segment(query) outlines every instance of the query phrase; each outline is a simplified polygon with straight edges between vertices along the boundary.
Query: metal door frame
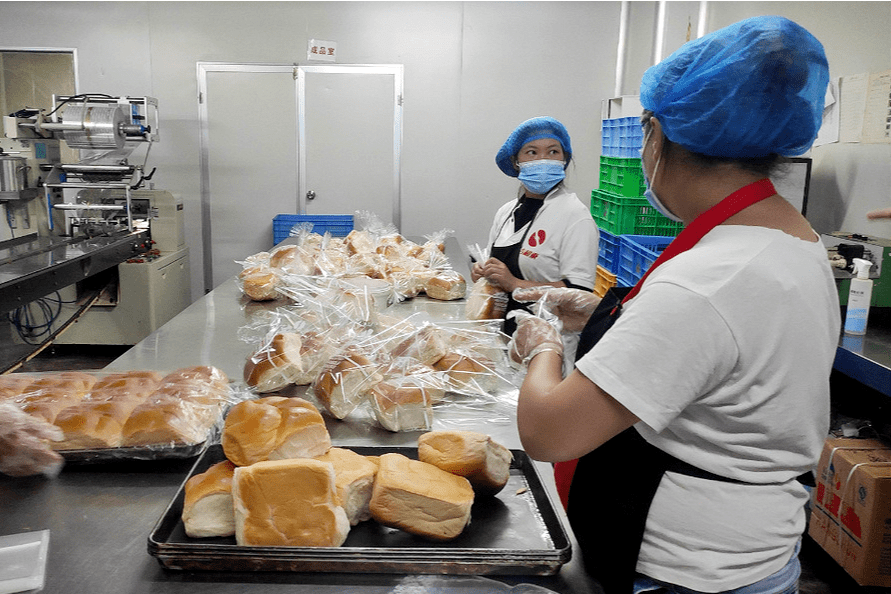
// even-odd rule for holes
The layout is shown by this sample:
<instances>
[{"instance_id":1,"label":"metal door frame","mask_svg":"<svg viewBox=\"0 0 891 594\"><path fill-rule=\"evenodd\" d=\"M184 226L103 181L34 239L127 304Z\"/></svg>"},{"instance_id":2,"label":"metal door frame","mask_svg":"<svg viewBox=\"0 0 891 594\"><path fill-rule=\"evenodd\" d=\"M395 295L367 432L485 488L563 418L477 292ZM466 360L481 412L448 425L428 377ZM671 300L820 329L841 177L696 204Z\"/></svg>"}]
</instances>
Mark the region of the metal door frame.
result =
<instances>
[{"instance_id":1,"label":"metal door frame","mask_svg":"<svg viewBox=\"0 0 891 594\"><path fill-rule=\"evenodd\" d=\"M380 65L362 64L356 65L298 65L294 68L297 87L297 115L298 137L297 147L298 161L297 165L298 177L298 214L306 214L306 125L305 118L306 112L305 97L307 73L335 74L339 73L358 74L386 74L394 76L393 151L393 183L394 191L392 205L392 221L397 230L401 233L401 146L403 138L402 125L402 108L404 93L404 66L400 64Z\"/></svg>"},{"instance_id":2,"label":"metal door frame","mask_svg":"<svg viewBox=\"0 0 891 594\"><path fill-rule=\"evenodd\" d=\"M202 239L202 249L204 292L207 293L213 289L213 270L210 185L209 166L209 146L207 96L207 72L260 73L289 73L296 78L296 65L292 63L243 63L197 62L199 146Z\"/></svg>"}]
</instances>

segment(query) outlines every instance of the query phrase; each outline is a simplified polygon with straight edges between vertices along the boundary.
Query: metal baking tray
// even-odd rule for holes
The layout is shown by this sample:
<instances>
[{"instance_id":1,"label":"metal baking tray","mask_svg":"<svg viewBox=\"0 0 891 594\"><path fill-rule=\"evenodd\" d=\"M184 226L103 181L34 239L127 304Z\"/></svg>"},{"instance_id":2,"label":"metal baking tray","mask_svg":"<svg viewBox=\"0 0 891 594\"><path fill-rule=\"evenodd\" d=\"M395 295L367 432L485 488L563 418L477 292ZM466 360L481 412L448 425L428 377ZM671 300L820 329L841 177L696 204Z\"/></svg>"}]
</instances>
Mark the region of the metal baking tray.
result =
<instances>
[{"instance_id":1,"label":"metal baking tray","mask_svg":"<svg viewBox=\"0 0 891 594\"><path fill-rule=\"evenodd\" d=\"M209 441L204 441L194 444L186 444L147 446L73 450L58 450L57 453L61 455L67 463L99 463L123 460L151 460L189 458L195 457L201 454L208 446Z\"/></svg>"},{"instance_id":2,"label":"metal baking tray","mask_svg":"<svg viewBox=\"0 0 891 594\"><path fill-rule=\"evenodd\" d=\"M509 480L504 489L494 497L476 499L471 512L471 522L456 539L443 543L430 541L368 520L353 527L342 547L246 547L237 545L234 537L188 538L181 520L185 481L153 529L148 539L148 551L164 567L177 570L250 572L255 571L486 575L554 575L571 557L570 541L532 462L522 450L512 450L513 458ZM377 455L394 452L416 459L418 449L411 447L364 446L338 446L351 449L362 455ZM209 447L195 463L186 480L225 458L221 446L217 444Z\"/></svg>"}]
</instances>

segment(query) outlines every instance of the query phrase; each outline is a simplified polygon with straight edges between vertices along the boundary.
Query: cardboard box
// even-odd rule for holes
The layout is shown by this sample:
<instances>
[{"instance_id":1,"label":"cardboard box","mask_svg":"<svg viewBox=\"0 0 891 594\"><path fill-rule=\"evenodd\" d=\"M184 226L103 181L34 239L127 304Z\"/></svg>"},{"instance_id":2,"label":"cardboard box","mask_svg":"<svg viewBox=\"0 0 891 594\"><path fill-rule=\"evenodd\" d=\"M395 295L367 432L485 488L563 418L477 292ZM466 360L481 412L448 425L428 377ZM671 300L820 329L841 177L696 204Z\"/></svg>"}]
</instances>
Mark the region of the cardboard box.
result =
<instances>
[{"instance_id":1,"label":"cardboard box","mask_svg":"<svg viewBox=\"0 0 891 594\"><path fill-rule=\"evenodd\" d=\"M826 440L816 474L816 485L808 534L829 553L860 585L891 587L891 446L875 439L830 438Z\"/></svg>"}]
</instances>

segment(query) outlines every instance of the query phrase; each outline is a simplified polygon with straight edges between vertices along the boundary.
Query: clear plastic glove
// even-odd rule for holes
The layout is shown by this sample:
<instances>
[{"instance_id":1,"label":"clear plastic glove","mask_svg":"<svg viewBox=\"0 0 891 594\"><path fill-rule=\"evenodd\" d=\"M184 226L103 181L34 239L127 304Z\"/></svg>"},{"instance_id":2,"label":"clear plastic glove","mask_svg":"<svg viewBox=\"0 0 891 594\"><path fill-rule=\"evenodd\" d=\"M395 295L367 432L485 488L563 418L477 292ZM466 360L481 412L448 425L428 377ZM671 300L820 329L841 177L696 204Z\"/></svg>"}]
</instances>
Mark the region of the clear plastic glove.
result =
<instances>
[{"instance_id":1,"label":"clear plastic glove","mask_svg":"<svg viewBox=\"0 0 891 594\"><path fill-rule=\"evenodd\" d=\"M51 449L48 442L61 440L63 436L61 429L26 413L14 404L7 402L0 402L0 472L12 476L26 476L42 474L52 477L57 476L64 462L62 457Z\"/></svg>"},{"instance_id":2,"label":"clear plastic glove","mask_svg":"<svg viewBox=\"0 0 891 594\"><path fill-rule=\"evenodd\" d=\"M533 308L534 312L538 306L556 316L562 322L564 332L580 332L602 299L592 292L577 289L540 286L536 287L517 289L511 294L517 302L539 302Z\"/></svg>"},{"instance_id":3,"label":"clear plastic glove","mask_svg":"<svg viewBox=\"0 0 891 594\"><path fill-rule=\"evenodd\" d=\"M516 321L517 327L511 338L508 347L508 352L512 361L526 366L533 357L542 352L549 351L557 352L562 358L563 352L563 345L559 330L550 323L544 319L530 314L522 310L514 310L508 316Z\"/></svg>"}]
</instances>

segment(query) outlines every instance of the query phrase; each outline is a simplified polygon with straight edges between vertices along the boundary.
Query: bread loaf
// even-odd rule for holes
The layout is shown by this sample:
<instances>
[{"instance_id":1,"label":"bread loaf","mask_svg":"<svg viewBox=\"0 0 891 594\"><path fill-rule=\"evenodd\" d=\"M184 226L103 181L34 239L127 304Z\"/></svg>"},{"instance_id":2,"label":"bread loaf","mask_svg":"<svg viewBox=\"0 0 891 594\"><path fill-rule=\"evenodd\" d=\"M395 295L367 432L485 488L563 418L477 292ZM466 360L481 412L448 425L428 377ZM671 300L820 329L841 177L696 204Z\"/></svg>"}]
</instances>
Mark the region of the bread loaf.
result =
<instances>
[{"instance_id":1,"label":"bread loaf","mask_svg":"<svg viewBox=\"0 0 891 594\"><path fill-rule=\"evenodd\" d=\"M487 392L494 388L496 377L493 371L493 363L484 359L482 355L467 355L451 351L434 364L434 369L445 372L449 380L450 387L456 391L469 390L475 392Z\"/></svg>"},{"instance_id":2,"label":"bread loaf","mask_svg":"<svg viewBox=\"0 0 891 594\"><path fill-rule=\"evenodd\" d=\"M263 460L303 457L313 457L325 453L331 446L330 438L324 420L316 407L307 401L299 398L265 397L254 400L243 401L232 407L226 417L221 437L222 447L227 458L238 466L246 466Z\"/></svg>"},{"instance_id":3,"label":"bread loaf","mask_svg":"<svg viewBox=\"0 0 891 594\"><path fill-rule=\"evenodd\" d=\"M447 344L441 328L428 324L411 332L408 336L402 339L391 351L392 357L411 357L427 365L433 365L447 353Z\"/></svg>"},{"instance_id":4,"label":"bread loaf","mask_svg":"<svg viewBox=\"0 0 891 594\"><path fill-rule=\"evenodd\" d=\"M227 460L213 465L202 473L194 475L187 480L184 486L184 498L182 518L186 534L192 538L221 537L235 535L235 517L232 490L232 480L236 466Z\"/></svg>"},{"instance_id":5,"label":"bread loaf","mask_svg":"<svg viewBox=\"0 0 891 594\"><path fill-rule=\"evenodd\" d=\"M378 464L367 458L348 449L333 447L322 455L315 458L320 461L332 463L335 471L337 492L341 505L344 509L351 525L355 525L371 518L370 503L374 481L377 472Z\"/></svg>"},{"instance_id":6,"label":"bread loaf","mask_svg":"<svg viewBox=\"0 0 891 594\"><path fill-rule=\"evenodd\" d=\"M277 391L291 384L300 377L303 371L301 352L302 341L300 335L293 333L279 333L274 336L269 344L251 355L246 361L243 372L243 378L246 384L260 393L265 393Z\"/></svg>"},{"instance_id":7,"label":"bread loaf","mask_svg":"<svg viewBox=\"0 0 891 594\"><path fill-rule=\"evenodd\" d=\"M354 350L347 350L331 359L322 370L313 386L315 396L326 410L337 419L343 419L348 415L362 402L373 387L383 379L378 371L379 366L372 362L369 358Z\"/></svg>"},{"instance_id":8,"label":"bread loaf","mask_svg":"<svg viewBox=\"0 0 891 594\"><path fill-rule=\"evenodd\" d=\"M278 277L277 272L267 269L246 274L241 280L244 294L254 301L268 301L276 299L278 296L277 285L278 287Z\"/></svg>"},{"instance_id":9,"label":"bread loaf","mask_svg":"<svg viewBox=\"0 0 891 594\"><path fill-rule=\"evenodd\" d=\"M418 440L418 459L451 473L467 478L477 494L491 496L501 491L509 479L512 456L510 450L494 441L489 435L470 431L449 430L451 431L432 431L421 435Z\"/></svg>"},{"instance_id":10,"label":"bread loaf","mask_svg":"<svg viewBox=\"0 0 891 594\"><path fill-rule=\"evenodd\" d=\"M234 506L236 543L240 546L273 546L336 547L342 545L349 533L350 523L337 495L334 467L331 463L310 459L265 461L235 469L232 490Z\"/></svg>"},{"instance_id":11,"label":"bread loaf","mask_svg":"<svg viewBox=\"0 0 891 594\"><path fill-rule=\"evenodd\" d=\"M504 317L508 301L508 294L484 278L480 278L472 287L465 306L465 317L470 320L500 319Z\"/></svg>"},{"instance_id":12,"label":"bread loaf","mask_svg":"<svg viewBox=\"0 0 891 594\"><path fill-rule=\"evenodd\" d=\"M396 378L378 383L371 391L371 401L375 416L379 423L385 428L393 432L423 430L431 429L433 418L432 399L425 387L413 382L411 377L407 378Z\"/></svg>"},{"instance_id":13,"label":"bread loaf","mask_svg":"<svg viewBox=\"0 0 891 594\"><path fill-rule=\"evenodd\" d=\"M441 300L454 300L464 298L466 293L466 282L463 276L455 270L444 270L427 280L425 286L425 293L431 298Z\"/></svg>"},{"instance_id":14,"label":"bread loaf","mask_svg":"<svg viewBox=\"0 0 891 594\"><path fill-rule=\"evenodd\" d=\"M444 541L453 539L459 535L469 523L474 493L467 479L442 470L428 463L410 459L398 453L386 453L379 457L379 467L370 504L371 515L379 523L434 540Z\"/></svg>"}]
</instances>

